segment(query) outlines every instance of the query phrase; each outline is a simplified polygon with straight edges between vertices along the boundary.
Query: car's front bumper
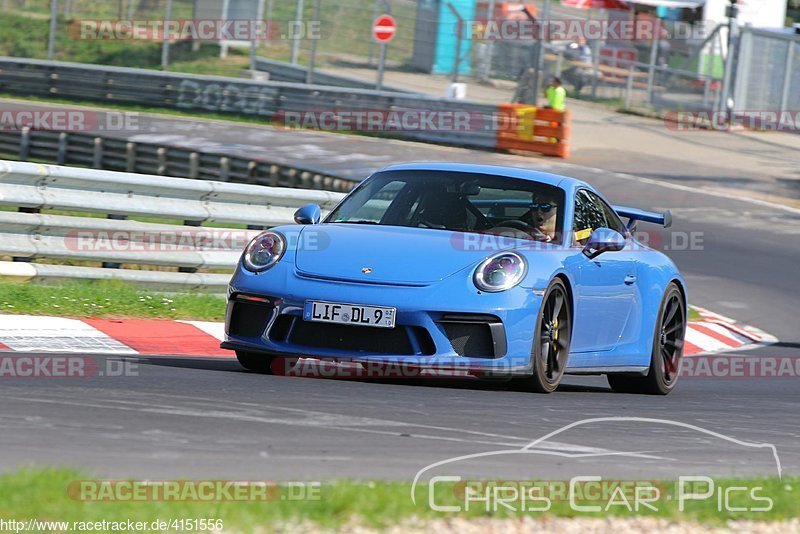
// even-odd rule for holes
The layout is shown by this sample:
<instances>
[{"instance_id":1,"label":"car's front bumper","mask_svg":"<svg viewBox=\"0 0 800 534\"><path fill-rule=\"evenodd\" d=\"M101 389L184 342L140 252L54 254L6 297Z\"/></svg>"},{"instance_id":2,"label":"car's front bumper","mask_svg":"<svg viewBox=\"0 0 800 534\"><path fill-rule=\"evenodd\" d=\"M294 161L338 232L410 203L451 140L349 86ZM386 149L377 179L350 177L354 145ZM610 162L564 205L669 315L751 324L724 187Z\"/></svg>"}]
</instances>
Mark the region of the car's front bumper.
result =
<instances>
[{"instance_id":1,"label":"car's front bumper","mask_svg":"<svg viewBox=\"0 0 800 534\"><path fill-rule=\"evenodd\" d=\"M501 293L482 293L475 288L467 274L458 273L433 284L422 286L406 286L342 282L305 277L296 272L292 263L282 261L266 273L254 274L239 267L231 280L226 321L224 348L282 356L307 357L345 361L394 363L424 368L498 374L528 374L531 369L531 350L536 316L542 298L529 288L518 287ZM315 300L397 308L396 325L392 332L377 328L344 325L331 327L323 323L310 323L302 318L306 300ZM463 341L459 334L469 336L471 332L481 332L481 340L473 343Z\"/></svg>"}]
</instances>

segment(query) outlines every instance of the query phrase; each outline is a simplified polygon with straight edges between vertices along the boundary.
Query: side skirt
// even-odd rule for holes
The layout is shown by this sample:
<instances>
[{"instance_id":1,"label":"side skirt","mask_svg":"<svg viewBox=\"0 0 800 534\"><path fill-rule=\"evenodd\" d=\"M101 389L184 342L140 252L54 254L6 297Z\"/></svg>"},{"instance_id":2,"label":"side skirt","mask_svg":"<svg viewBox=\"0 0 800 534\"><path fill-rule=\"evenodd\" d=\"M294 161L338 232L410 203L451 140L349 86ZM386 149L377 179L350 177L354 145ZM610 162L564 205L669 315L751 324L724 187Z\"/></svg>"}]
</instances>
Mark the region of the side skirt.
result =
<instances>
[{"instance_id":1,"label":"side skirt","mask_svg":"<svg viewBox=\"0 0 800 534\"><path fill-rule=\"evenodd\" d=\"M588 375L611 374L624 373L646 375L649 369L649 366L616 366L612 367L595 367L567 368L565 371L566 374L575 375Z\"/></svg>"}]
</instances>

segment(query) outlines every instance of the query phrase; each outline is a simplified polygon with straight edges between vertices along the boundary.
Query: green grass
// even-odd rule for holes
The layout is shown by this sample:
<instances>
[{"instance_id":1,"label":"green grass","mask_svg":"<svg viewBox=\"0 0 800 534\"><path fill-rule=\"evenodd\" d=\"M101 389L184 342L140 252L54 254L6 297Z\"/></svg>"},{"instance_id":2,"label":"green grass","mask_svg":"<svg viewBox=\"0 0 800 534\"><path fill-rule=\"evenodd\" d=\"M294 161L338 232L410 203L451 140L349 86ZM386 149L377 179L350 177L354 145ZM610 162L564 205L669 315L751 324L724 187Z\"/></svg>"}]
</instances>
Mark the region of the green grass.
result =
<instances>
[{"instance_id":1,"label":"green grass","mask_svg":"<svg viewBox=\"0 0 800 534\"><path fill-rule=\"evenodd\" d=\"M0 518L24 520L30 518L70 521L118 521L122 520L147 521L175 518L202 518L223 519L225 531L238 530L251 533L257 526L267 532L287 522L309 521L326 527L338 527L353 521L372 527L388 527L413 518L426 519L461 517L518 517L523 514L535 517L546 517L543 512L517 512L498 507L498 512L487 512L480 506L453 514L433 511L428 505L428 486L417 486L415 505L410 498L410 482L364 482L342 481L321 483L314 491L314 499L292 498L287 486L280 486L280 497L268 502L163 502L159 501L115 502L99 502L76 500L67 495L72 481L93 480L91 476L69 469L24 469L0 475ZM608 514L623 516L645 515L679 521L689 520L718 525L730 519L749 519L757 521L771 521L788 519L797 516L800 499L800 479L761 479L717 481L717 487L744 486L761 486L758 495L772 498L774 505L770 512L717 512L715 498L700 502L688 502L685 512L679 513L674 484L669 482L664 485L664 499L656 504L658 511L647 510L635 515L620 508ZM438 483L434 501L440 505L464 505L463 498L452 484ZM583 513L572 510L567 502L558 499L546 515L565 517L605 517L605 513ZM730 504L740 506L759 505L736 494Z\"/></svg>"},{"instance_id":2,"label":"green grass","mask_svg":"<svg viewBox=\"0 0 800 534\"><path fill-rule=\"evenodd\" d=\"M212 320L220 321L224 319L225 301L218 296L198 293L187 293L167 294L141 289L121 281L74 281L58 284L41 284L0 280L0 312L4 313L80 317L125 317Z\"/></svg>"},{"instance_id":3,"label":"green grass","mask_svg":"<svg viewBox=\"0 0 800 534\"><path fill-rule=\"evenodd\" d=\"M214 320L224 320L225 302L217 296L198 293L178 293L166 295L159 292L145 290L121 281L73 281L56 284L41 284L0 280L0 313L82 317L155 317L181 319ZM702 318L698 312L690 306L688 317L691 322Z\"/></svg>"},{"instance_id":4,"label":"green grass","mask_svg":"<svg viewBox=\"0 0 800 534\"><path fill-rule=\"evenodd\" d=\"M75 8L71 19L59 18L55 50L55 60L157 69L161 68L161 41L80 39L75 37L80 19L118 19L117 3L85 2ZM378 46L371 43L372 6L353 0L347 2L323 2L320 20L320 38L317 42L318 66L340 57L355 58L364 63L371 53L377 58ZM0 22L4 30L0 34L0 55L46 59L49 30L49 3L41 2L19 9L0 12ZM238 76L242 69L249 69L249 50L245 48L230 48L228 58L219 58L219 46L214 43L202 43L198 51L192 51L190 42L182 42L171 45L169 71ZM414 31L416 7L414 2L393 2L393 13L399 22L398 34L387 50L387 59L395 64L408 64L413 52ZM259 43L257 54L284 62L290 58L292 42L283 38ZM275 3L272 18L279 34L286 34L291 20L295 19L295 1L280 0ZM192 19L191 4L187 2L176 2L176 9L173 13L173 19ZM164 15L163 8L144 11L135 15L136 19L162 19ZM311 42L305 38L301 43L300 64L307 64ZM306 22L315 18L313 2L306 2L303 17ZM122 18L127 19L127 13L123 12Z\"/></svg>"},{"instance_id":5,"label":"green grass","mask_svg":"<svg viewBox=\"0 0 800 534\"><path fill-rule=\"evenodd\" d=\"M161 69L161 43L156 41L108 40L84 40L72 38L66 30L67 22L60 19L56 43L56 60L95 64L156 69ZM190 42L181 42L170 47L170 71L238 77L242 70L249 68L249 51L242 49L231 49L227 58L219 59L219 47L213 44L203 43L197 51L192 51ZM49 22L47 18L33 17L14 13L0 12L0 20L3 30L0 34L0 55L16 57L46 59L47 55L47 36L49 32Z\"/></svg>"},{"instance_id":6,"label":"green grass","mask_svg":"<svg viewBox=\"0 0 800 534\"><path fill-rule=\"evenodd\" d=\"M0 279L0 313L43 315L75 317L141 317L206 320L224 320L225 302L218 296L196 293L164 293L142 289L122 281L73 281L55 284L42 284L4 280ZM699 313L690 307L688 316L690 321L702 319Z\"/></svg>"}]
</instances>

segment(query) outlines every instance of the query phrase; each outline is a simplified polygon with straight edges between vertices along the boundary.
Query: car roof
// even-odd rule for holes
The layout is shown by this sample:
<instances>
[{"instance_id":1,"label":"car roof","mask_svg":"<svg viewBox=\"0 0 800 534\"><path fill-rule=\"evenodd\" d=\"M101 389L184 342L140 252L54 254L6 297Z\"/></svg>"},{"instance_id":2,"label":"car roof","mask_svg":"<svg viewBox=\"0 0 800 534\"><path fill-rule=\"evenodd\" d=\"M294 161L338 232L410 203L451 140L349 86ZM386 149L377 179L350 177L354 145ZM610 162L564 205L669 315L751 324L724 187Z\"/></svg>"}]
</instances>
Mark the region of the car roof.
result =
<instances>
[{"instance_id":1,"label":"car roof","mask_svg":"<svg viewBox=\"0 0 800 534\"><path fill-rule=\"evenodd\" d=\"M395 171L442 171L486 174L534 181L570 190L583 186L593 189L590 185L576 178L519 167L492 165L445 162L416 162L391 165L381 169L376 172Z\"/></svg>"}]
</instances>

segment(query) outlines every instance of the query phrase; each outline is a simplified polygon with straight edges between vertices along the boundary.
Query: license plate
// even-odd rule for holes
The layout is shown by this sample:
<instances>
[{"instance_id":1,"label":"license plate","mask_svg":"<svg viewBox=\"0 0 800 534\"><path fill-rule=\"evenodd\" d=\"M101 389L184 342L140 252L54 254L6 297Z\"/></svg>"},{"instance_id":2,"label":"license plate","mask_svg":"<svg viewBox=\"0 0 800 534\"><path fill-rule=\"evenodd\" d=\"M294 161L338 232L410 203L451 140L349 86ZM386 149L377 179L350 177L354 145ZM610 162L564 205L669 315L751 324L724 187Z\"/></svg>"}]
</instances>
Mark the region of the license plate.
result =
<instances>
[{"instance_id":1,"label":"license plate","mask_svg":"<svg viewBox=\"0 0 800 534\"><path fill-rule=\"evenodd\" d=\"M304 308L304 319L308 321L323 322L385 328L394 328L395 324L396 309L389 307L379 307L330 302L306 301Z\"/></svg>"}]
</instances>

